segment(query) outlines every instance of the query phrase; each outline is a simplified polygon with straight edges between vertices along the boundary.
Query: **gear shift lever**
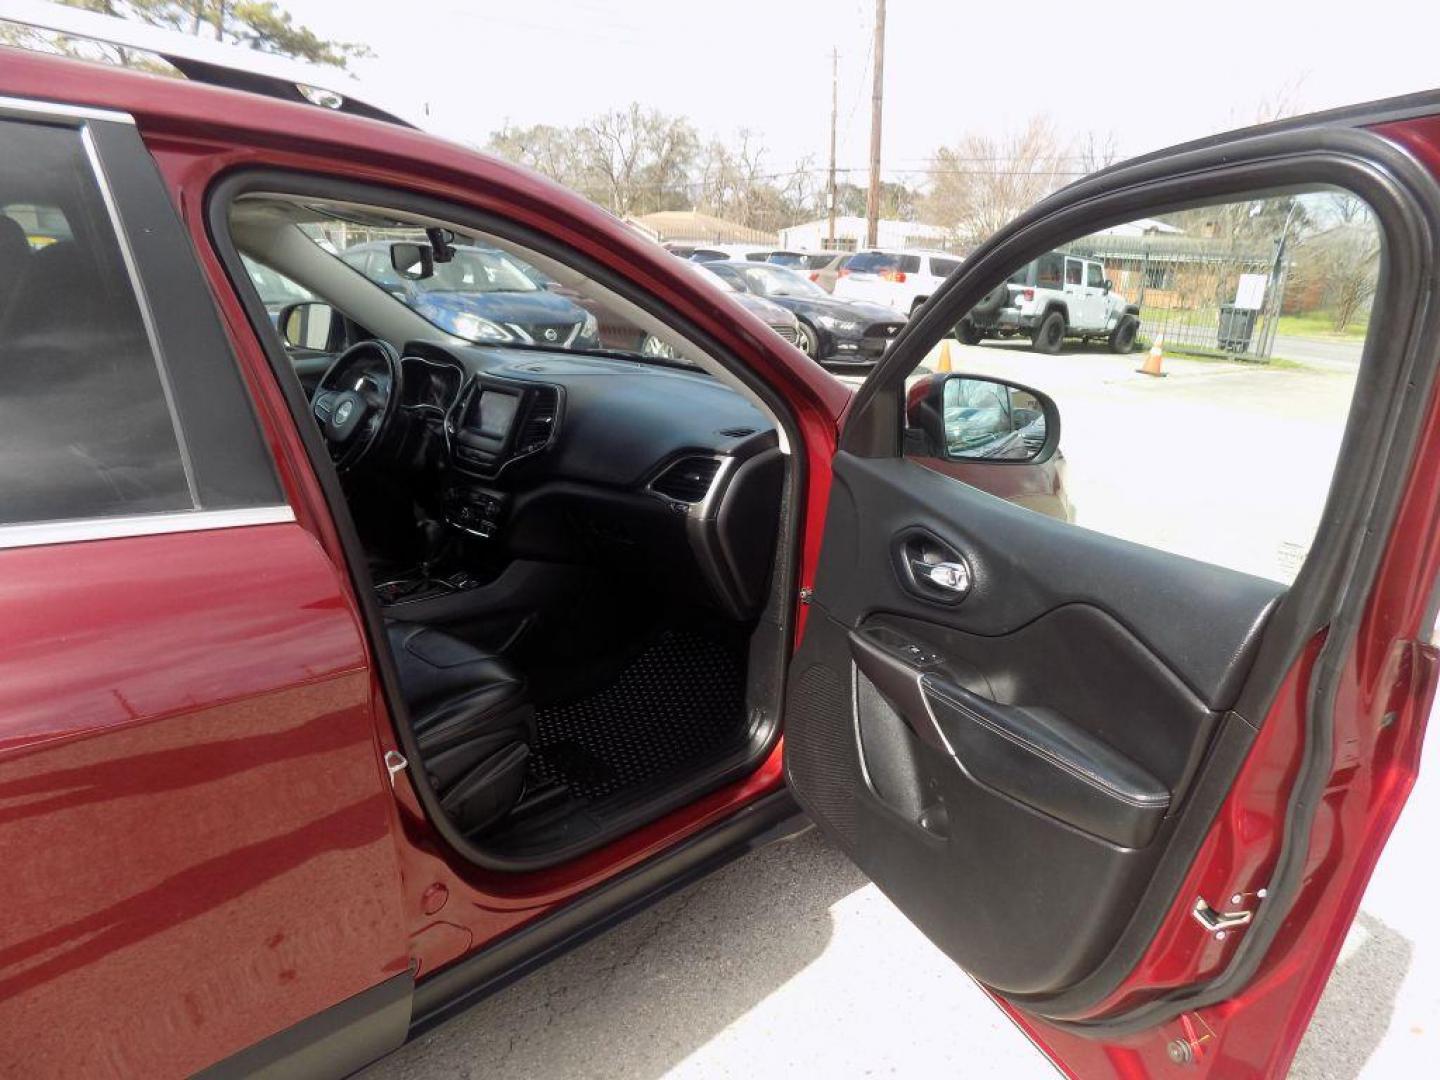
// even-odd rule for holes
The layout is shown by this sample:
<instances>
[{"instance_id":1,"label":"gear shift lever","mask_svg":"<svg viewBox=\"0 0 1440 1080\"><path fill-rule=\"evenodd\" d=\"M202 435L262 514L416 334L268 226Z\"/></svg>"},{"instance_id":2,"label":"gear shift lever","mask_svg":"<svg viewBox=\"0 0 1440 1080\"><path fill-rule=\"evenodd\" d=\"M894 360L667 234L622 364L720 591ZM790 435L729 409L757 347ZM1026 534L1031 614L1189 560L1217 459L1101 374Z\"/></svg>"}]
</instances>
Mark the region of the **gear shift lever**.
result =
<instances>
[{"instance_id":1,"label":"gear shift lever","mask_svg":"<svg viewBox=\"0 0 1440 1080\"><path fill-rule=\"evenodd\" d=\"M433 577L433 571L443 555L446 547L445 527L441 522L428 518L421 518L418 524L421 535L421 552L420 569L422 577L428 581Z\"/></svg>"}]
</instances>

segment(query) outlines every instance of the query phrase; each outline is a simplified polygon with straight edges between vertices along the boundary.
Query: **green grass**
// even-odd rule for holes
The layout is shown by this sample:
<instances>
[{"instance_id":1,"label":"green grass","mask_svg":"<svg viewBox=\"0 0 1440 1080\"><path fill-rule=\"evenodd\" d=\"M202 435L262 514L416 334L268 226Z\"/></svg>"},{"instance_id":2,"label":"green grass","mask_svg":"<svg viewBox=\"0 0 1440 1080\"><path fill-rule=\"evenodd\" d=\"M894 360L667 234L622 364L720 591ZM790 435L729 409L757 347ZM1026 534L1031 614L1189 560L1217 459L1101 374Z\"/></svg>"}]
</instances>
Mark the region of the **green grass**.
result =
<instances>
[{"instance_id":1,"label":"green grass","mask_svg":"<svg viewBox=\"0 0 1440 1080\"><path fill-rule=\"evenodd\" d=\"M1338 333L1334 331L1331 317L1328 312L1311 312L1298 315L1280 316L1276 329L1279 335L1299 337L1338 339L1359 339L1364 337L1368 330L1368 320L1354 320L1345 330Z\"/></svg>"},{"instance_id":2,"label":"green grass","mask_svg":"<svg viewBox=\"0 0 1440 1080\"><path fill-rule=\"evenodd\" d=\"M1163 350L1166 357L1174 356L1205 363L1227 364L1237 367L1256 367L1283 370L1309 370L1309 366L1302 362L1282 357L1272 357L1267 360L1249 360L1239 359L1233 354L1202 346L1173 346L1166 345ZM1142 353L1150 348L1151 342L1146 340L1142 345L1137 339L1136 354Z\"/></svg>"}]
</instances>

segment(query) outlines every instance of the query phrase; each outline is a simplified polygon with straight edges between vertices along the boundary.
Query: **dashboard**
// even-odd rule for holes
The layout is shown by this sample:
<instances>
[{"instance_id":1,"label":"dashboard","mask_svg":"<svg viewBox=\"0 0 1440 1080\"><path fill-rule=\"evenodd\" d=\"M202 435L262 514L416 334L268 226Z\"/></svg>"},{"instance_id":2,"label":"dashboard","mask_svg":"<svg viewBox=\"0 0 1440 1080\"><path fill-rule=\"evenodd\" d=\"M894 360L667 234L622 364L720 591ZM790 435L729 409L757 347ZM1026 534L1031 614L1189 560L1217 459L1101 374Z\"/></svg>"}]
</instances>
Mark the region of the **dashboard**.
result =
<instances>
[{"instance_id":1,"label":"dashboard","mask_svg":"<svg viewBox=\"0 0 1440 1080\"><path fill-rule=\"evenodd\" d=\"M516 558L621 565L671 589L687 590L731 617L748 619L762 606L774 549L785 466L774 425L744 397L705 374L621 358L411 342L402 350L400 410L424 421L439 449L440 501L447 524Z\"/></svg>"}]
</instances>

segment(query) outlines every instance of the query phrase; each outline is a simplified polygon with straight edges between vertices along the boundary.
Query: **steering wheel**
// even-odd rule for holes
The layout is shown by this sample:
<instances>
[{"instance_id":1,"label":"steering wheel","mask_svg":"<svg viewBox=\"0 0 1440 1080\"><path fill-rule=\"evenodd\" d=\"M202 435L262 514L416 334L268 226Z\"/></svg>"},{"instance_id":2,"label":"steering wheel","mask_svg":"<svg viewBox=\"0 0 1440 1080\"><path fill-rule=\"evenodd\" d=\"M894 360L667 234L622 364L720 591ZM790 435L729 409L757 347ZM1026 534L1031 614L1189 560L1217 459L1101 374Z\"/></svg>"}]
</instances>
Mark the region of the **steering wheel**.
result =
<instances>
[{"instance_id":1,"label":"steering wheel","mask_svg":"<svg viewBox=\"0 0 1440 1080\"><path fill-rule=\"evenodd\" d=\"M393 425L400 396L400 358L397 350L387 342L378 339L359 342L339 355L321 378L311 402L312 413L324 437L337 471L344 474L373 459Z\"/></svg>"}]
</instances>

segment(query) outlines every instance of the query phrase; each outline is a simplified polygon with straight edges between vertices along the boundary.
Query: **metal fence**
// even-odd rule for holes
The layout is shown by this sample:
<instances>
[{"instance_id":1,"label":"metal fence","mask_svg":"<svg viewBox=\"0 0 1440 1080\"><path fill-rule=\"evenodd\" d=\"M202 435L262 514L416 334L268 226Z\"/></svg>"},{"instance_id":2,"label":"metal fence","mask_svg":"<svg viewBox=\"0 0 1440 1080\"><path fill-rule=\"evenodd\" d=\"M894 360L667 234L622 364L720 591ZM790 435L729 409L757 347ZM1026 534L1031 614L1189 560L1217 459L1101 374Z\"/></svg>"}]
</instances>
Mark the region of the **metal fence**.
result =
<instances>
[{"instance_id":1,"label":"metal fence","mask_svg":"<svg viewBox=\"0 0 1440 1080\"><path fill-rule=\"evenodd\" d=\"M1066 246L1065 251L1102 261L1115 290L1141 308L1141 335L1147 342L1162 337L1166 348L1259 361L1269 360L1285 285L1285 260L1280 239L1239 242L1228 239L1159 234L1127 235L1094 234Z\"/></svg>"}]
</instances>

